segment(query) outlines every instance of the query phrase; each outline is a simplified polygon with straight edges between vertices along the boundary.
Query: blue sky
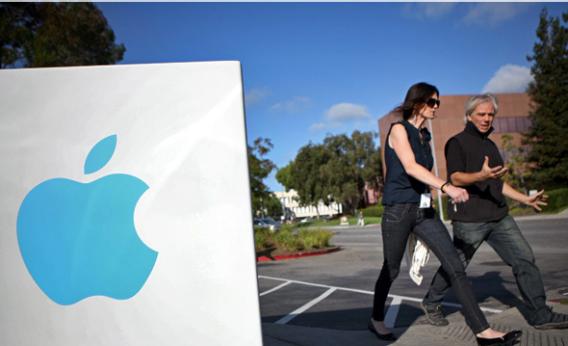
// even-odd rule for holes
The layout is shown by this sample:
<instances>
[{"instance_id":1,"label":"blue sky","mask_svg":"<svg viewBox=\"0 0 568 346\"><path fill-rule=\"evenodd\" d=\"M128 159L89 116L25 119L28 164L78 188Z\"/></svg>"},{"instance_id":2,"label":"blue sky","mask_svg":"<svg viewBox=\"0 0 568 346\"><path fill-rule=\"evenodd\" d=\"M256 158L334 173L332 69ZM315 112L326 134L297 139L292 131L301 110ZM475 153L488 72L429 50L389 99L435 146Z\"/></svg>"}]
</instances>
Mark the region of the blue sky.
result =
<instances>
[{"instance_id":1,"label":"blue sky","mask_svg":"<svg viewBox=\"0 0 568 346\"><path fill-rule=\"evenodd\" d=\"M117 36L117 42L124 43L127 49L122 64L224 60L238 60L242 62L246 104L247 135L250 143L257 137L271 138L274 148L267 156L281 168L293 160L299 148L310 142L320 143L327 134L350 134L354 130L378 132L377 119L400 103L408 87L419 80L435 84L443 95L468 94L485 91L500 92L522 92L531 78L526 56L532 53L540 11L545 6L551 15L557 16L568 10L568 4L561 3L243 3L100 3L100 7ZM264 182L274 191L284 190L272 176Z\"/></svg>"}]
</instances>

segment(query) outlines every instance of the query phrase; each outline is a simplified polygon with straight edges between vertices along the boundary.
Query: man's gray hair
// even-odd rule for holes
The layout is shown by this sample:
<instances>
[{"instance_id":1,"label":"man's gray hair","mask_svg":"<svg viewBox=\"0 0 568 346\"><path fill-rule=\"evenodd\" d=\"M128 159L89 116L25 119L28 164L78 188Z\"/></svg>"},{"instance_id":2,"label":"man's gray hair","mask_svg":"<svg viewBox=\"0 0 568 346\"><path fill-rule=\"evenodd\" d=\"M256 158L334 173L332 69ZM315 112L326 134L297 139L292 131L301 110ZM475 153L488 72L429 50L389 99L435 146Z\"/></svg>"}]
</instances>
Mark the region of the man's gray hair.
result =
<instances>
[{"instance_id":1,"label":"man's gray hair","mask_svg":"<svg viewBox=\"0 0 568 346\"><path fill-rule=\"evenodd\" d=\"M483 103L490 102L492 103L496 115L499 107L497 98L493 94L489 93L484 94L472 96L466 103L465 108L465 115L468 116L472 115L474 111L477 106Z\"/></svg>"}]
</instances>

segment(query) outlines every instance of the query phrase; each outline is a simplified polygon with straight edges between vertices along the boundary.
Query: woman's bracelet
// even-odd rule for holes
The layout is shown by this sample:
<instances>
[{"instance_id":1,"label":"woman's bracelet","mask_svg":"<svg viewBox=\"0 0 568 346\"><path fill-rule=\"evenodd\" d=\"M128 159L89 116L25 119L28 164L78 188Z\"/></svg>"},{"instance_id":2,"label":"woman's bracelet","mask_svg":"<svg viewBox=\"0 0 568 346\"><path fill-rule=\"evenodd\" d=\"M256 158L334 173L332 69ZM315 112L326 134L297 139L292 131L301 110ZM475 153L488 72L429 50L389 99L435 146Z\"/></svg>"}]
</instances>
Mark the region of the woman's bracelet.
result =
<instances>
[{"instance_id":1,"label":"woman's bracelet","mask_svg":"<svg viewBox=\"0 0 568 346\"><path fill-rule=\"evenodd\" d=\"M450 184L449 180L448 182L447 180L445 183L441 185L440 189L442 193L445 193L444 188L445 186Z\"/></svg>"}]
</instances>

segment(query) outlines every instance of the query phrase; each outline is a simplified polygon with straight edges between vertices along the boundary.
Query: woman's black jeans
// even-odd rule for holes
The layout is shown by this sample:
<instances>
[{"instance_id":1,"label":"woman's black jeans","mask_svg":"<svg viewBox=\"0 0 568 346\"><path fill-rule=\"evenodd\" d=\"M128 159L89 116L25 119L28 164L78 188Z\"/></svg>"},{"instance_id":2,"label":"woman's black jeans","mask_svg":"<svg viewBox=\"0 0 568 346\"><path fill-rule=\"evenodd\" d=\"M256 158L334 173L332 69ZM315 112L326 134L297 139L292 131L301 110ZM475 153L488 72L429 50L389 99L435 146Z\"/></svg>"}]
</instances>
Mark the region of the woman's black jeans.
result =
<instances>
[{"instance_id":1,"label":"woman's black jeans","mask_svg":"<svg viewBox=\"0 0 568 346\"><path fill-rule=\"evenodd\" d=\"M434 253L441 263L442 267L449 277L458 299L463 306L462 311L469 326L476 334L490 327L477 303L471 286L466 277L463 265L460 260L447 230L438 217L434 209L420 209L417 204L397 204L384 207L382 227L384 262L380 275L375 286L373 313L373 319L377 321L384 321L384 306L392 283L398 275L402 259L406 249L406 245L410 232L414 232L430 249Z\"/></svg>"}]
</instances>

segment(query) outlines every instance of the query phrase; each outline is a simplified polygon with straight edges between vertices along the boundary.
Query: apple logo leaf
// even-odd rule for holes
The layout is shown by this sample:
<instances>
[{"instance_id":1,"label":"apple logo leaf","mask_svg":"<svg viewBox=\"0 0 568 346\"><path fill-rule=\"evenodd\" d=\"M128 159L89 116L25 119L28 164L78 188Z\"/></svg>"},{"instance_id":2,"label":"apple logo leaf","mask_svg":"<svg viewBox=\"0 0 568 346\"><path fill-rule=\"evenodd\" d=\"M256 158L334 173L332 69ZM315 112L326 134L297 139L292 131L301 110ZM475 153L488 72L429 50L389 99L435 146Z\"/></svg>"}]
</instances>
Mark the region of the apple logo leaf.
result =
<instances>
[{"instance_id":1,"label":"apple logo leaf","mask_svg":"<svg viewBox=\"0 0 568 346\"><path fill-rule=\"evenodd\" d=\"M97 171L101 169L111 158L115 150L117 141L117 135L111 135L103 139L93 146L86 159L84 167L84 174L89 174Z\"/></svg>"}]
</instances>

